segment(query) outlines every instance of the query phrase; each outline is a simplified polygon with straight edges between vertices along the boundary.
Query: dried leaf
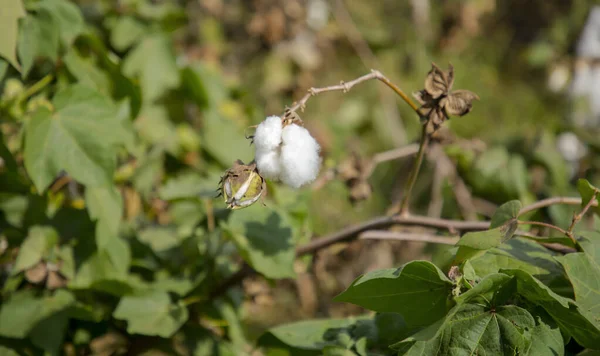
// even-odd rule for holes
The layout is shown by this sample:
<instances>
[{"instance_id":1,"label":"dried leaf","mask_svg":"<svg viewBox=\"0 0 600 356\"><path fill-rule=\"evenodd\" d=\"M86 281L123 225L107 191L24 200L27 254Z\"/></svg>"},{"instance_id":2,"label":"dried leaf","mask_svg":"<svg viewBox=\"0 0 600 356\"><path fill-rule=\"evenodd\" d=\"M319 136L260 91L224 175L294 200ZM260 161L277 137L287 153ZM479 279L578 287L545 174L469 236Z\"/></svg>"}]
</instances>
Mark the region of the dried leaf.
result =
<instances>
[{"instance_id":1,"label":"dried leaf","mask_svg":"<svg viewBox=\"0 0 600 356\"><path fill-rule=\"evenodd\" d=\"M36 284L40 283L45 280L46 277L48 272L46 265L44 262L39 262L34 266L26 271L25 274L25 278L31 283Z\"/></svg>"},{"instance_id":2,"label":"dried leaf","mask_svg":"<svg viewBox=\"0 0 600 356\"><path fill-rule=\"evenodd\" d=\"M443 95L446 95L450 91L453 80L453 68L451 65L447 73L443 71L432 62L432 68L428 74L425 81L425 90L433 99L437 99Z\"/></svg>"},{"instance_id":3,"label":"dried leaf","mask_svg":"<svg viewBox=\"0 0 600 356\"><path fill-rule=\"evenodd\" d=\"M126 352L128 342L126 338L120 334L113 332L109 332L101 336L95 338L91 341L89 346L91 350L94 355L107 356L121 353Z\"/></svg>"},{"instance_id":4,"label":"dried leaf","mask_svg":"<svg viewBox=\"0 0 600 356\"><path fill-rule=\"evenodd\" d=\"M52 290L64 287L66 284L66 279L61 276L57 271L49 271L47 280L46 282L46 288Z\"/></svg>"},{"instance_id":5,"label":"dried leaf","mask_svg":"<svg viewBox=\"0 0 600 356\"><path fill-rule=\"evenodd\" d=\"M474 93L470 91L466 90L457 90L450 93L448 97L441 99L440 106L445 109L448 114L458 116L462 116L466 114L471 111L472 105L473 100L479 100L479 97Z\"/></svg>"},{"instance_id":6,"label":"dried leaf","mask_svg":"<svg viewBox=\"0 0 600 356\"><path fill-rule=\"evenodd\" d=\"M352 202L356 202L368 199L372 194L372 188L368 181L364 180L356 180L351 185L350 194L350 198Z\"/></svg>"}]
</instances>

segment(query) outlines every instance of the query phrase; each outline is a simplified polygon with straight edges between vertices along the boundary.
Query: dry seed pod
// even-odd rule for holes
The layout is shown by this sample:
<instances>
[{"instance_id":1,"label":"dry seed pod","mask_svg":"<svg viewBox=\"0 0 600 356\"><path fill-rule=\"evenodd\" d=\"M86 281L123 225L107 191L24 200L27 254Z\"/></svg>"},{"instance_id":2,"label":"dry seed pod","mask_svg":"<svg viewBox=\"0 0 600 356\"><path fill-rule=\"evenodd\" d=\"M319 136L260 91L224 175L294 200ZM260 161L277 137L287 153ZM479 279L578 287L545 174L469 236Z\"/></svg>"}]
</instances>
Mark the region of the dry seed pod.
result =
<instances>
[{"instance_id":1,"label":"dry seed pod","mask_svg":"<svg viewBox=\"0 0 600 356\"><path fill-rule=\"evenodd\" d=\"M449 65L449 70L443 71L432 62L432 68L429 72L425 80L424 89L413 93L413 97L421 104L420 111L423 117L429 121L432 125L433 131L437 130L444 122L449 119L449 115L462 116L470 112L472 107L472 102L480 98L474 93L467 90L460 90L452 91L452 87L454 82L454 74L452 65Z\"/></svg>"}]
</instances>

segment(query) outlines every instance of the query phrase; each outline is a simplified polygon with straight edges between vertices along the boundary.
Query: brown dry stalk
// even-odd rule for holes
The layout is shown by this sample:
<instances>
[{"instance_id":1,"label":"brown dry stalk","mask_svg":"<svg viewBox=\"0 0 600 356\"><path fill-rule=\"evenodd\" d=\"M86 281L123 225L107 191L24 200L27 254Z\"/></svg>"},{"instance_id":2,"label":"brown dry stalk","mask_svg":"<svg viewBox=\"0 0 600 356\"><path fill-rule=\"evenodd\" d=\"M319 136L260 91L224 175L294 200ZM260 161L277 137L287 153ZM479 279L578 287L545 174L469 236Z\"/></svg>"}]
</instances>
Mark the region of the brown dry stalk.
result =
<instances>
[{"instance_id":1,"label":"brown dry stalk","mask_svg":"<svg viewBox=\"0 0 600 356\"><path fill-rule=\"evenodd\" d=\"M375 218L363 223L351 226L334 233L315 239L308 243L297 248L296 253L297 257L309 254L337 243L346 242L356 239L362 233L370 230L379 229L394 225L430 227L452 232L479 231L488 229L490 221L465 221L434 218L423 216L385 216ZM229 288L238 284L246 277L256 272L250 266L244 263L241 268L227 279L211 293L209 300L212 300L224 294ZM553 205L561 204L572 205L577 205L581 204L581 198L565 197L555 197L541 200L525 207L520 210L520 215L539 209ZM558 251L566 253L574 252L574 250L565 246L540 242L544 246L552 250ZM530 236L530 233L518 232L517 235ZM590 206L597 206L597 203L591 203Z\"/></svg>"}]
</instances>

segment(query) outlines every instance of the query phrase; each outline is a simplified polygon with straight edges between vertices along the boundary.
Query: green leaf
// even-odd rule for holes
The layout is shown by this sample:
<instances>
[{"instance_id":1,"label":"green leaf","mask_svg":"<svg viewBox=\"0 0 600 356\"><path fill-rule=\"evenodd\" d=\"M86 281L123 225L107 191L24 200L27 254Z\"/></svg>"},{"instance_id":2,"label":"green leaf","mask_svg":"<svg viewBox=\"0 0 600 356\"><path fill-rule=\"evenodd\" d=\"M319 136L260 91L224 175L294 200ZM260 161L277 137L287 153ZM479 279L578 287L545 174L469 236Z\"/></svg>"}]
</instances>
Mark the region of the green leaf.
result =
<instances>
[{"instance_id":1,"label":"green leaf","mask_svg":"<svg viewBox=\"0 0 600 356\"><path fill-rule=\"evenodd\" d=\"M125 320L128 322L127 331L132 334L155 335L167 338L172 336L183 324L188 318L188 312L186 307L180 303L173 304L166 292L155 291L133 296L127 296L122 298L114 311L113 316L117 319Z\"/></svg>"},{"instance_id":2,"label":"green leaf","mask_svg":"<svg viewBox=\"0 0 600 356\"><path fill-rule=\"evenodd\" d=\"M455 259L455 263L459 263L471 258L477 257L482 255L488 250L499 246L512 237L518 226L517 216L521 208L521 202L514 200L504 204L498 208L492 217L490 230L477 232L471 232L463 235L457 244L459 248Z\"/></svg>"},{"instance_id":3,"label":"green leaf","mask_svg":"<svg viewBox=\"0 0 600 356\"><path fill-rule=\"evenodd\" d=\"M565 348L562 335L559 328L553 328L546 324L541 322L531 330L531 342L527 350L522 354L529 356L560 356L564 355Z\"/></svg>"},{"instance_id":4,"label":"green leaf","mask_svg":"<svg viewBox=\"0 0 600 356\"><path fill-rule=\"evenodd\" d=\"M28 269L37 264L40 260L48 255L58 242L59 238L57 232L51 227L35 226L30 229L27 237L20 247L13 271L13 275Z\"/></svg>"},{"instance_id":5,"label":"green leaf","mask_svg":"<svg viewBox=\"0 0 600 356\"><path fill-rule=\"evenodd\" d=\"M139 115L136 119L134 125L142 140L166 151L174 155L178 154L179 150L177 133L173 124L168 117L168 113L165 107L156 105L145 105Z\"/></svg>"},{"instance_id":6,"label":"green leaf","mask_svg":"<svg viewBox=\"0 0 600 356\"><path fill-rule=\"evenodd\" d=\"M107 228L108 233L114 235L118 235L121 218L123 213L123 201L119 190L114 186L100 186L96 187L90 187L85 190L85 200L91 218Z\"/></svg>"},{"instance_id":7,"label":"green leaf","mask_svg":"<svg viewBox=\"0 0 600 356\"><path fill-rule=\"evenodd\" d=\"M42 9L35 15L28 15L21 23L18 42L18 50L19 56L22 66L22 77L26 77L30 71L36 59L41 58L45 58L49 59L54 63L57 59L60 46L60 42L58 28L49 12Z\"/></svg>"},{"instance_id":8,"label":"green leaf","mask_svg":"<svg viewBox=\"0 0 600 356\"><path fill-rule=\"evenodd\" d=\"M503 273L516 277L517 281L517 293L531 302L545 309L548 314L554 319L564 333L573 337L580 344L586 347L595 348L600 348L600 330L596 325L592 315L591 317L581 313L573 300L561 296L555 293L537 279L525 272L520 270L513 269L511 270L502 270Z\"/></svg>"},{"instance_id":9,"label":"green leaf","mask_svg":"<svg viewBox=\"0 0 600 356\"><path fill-rule=\"evenodd\" d=\"M89 87L101 93L106 95L110 94L112 84L109 75L100 69L94 61L89 58L82 57L78 51L73 46L66 55L62 59L68 70L76 79L78 83Z\"/></svg>"},{"instance_id":10,"label":"green leaf","mask_svg":"<svg viewBox=\"0 0 600 356\"><path fill-rule=\"evenodd\" d=\"M582 208L586 206L594 196L595 191L599 193L595 194L595 198L598 204L596 207L592 207L591 210L595 212L599 217L600 215L600 190L590 184L587 180L583 179L579 179L577 186L579 192L582 198L582 205L581 203Z\"/></svg>"},{"instance_id":11,"label":"green leaf","mask_svg":"<svg viewBox=\"0 0 600 356\"><path fill-rule=\"evenodd\" d=\"M38 191L42 193L53 180L63 168L78 181L89 186L104 186L112 184L116 160L114 146L122 140L121 130L123 126L117 120L115 107L109 99L87 87L73 84L57 94L53 101L56 111L52 113L44 108L38 109L26 126L25 141L25 166Z\"/></svg>"},{"instance_id":12,"label":"green leaf","mask_svg":"<svg viewBox=\"0 0 600 356\"><path fill-rule=\"evenodd\" d=\"M512 281L513 277L500 273L494 273L485 277L471 289L457 297L454 299L459 303L464 303L476 300L480 303L494 303L496 294L505 286Z\"/></svg>"},{"instance_id":13,"label":"green leaf","mask_svg":"<svg viewBox=\"0 0 600 356\"><path fill-rule=\"evenodd\" d=\"M59 354L59 350L62 346L69 319L69 310L65 309L53 314L37 323L30 333L29 336L33 344L45 351L52 354Z\"/></svg>"},{"instance_id":14,"label":"green leaf","mask_svg":"<svg viewBox=\"0 0 600 356\"><path fill-rule=\"evenodd\" d=\"M255 205L251 207L233 212L225 227L231 236L244 260L250 264L254 269L268 278L290 278L295 276L293 265L295 257L294 245L296 238L296 234L287 216L280 212L267 207Z\"/></svg>"},{"instance_id":15,"label":"green leaf","mask_svg":"<svg viewBox=\"0 0 600 356\"><path fill-rule=\"evenodd\" d=\"M582 312L588 315L590 320L595 321L596 328L600 329L600 299L600 265L599 261L593 259L585 253L571 253L557 259L563 266L573 286L575 295L575 299Z\"/></svg>"},{"instance_id":16,"label":"green leaf","mask_svg":"<svg viewBox=\"0 0 600 356\"><path fill-rule=\"evenodd\" d=\"M529 311L513 305L499 306L492 310L480 305L472 304L458 304L439 325L426 329L410 338L392 346L395 349L399 350L399 355L432 355L436 354L451 355L507 355L520 354L526 350L530 343L530 336L526 330L534 327L535 322Z\"/></svg>"},{"instance_id":17,"label":"green leaf","mask_svg":"<svg viewBox=\"0 0 600 356\"><path fill-rule=\"evenodd\" d=\"M524 238L517 237L510 240L498 247L489 250L482 256L470 259L469 261L474 270L477 275L482 276L498 272L502 269L520 269L534 276L538 279L558 292L555 287L570 289L568 282L564 277L564 272L562 267L553 257L560 255L545 248L538 243ZM573 292L565 291L567 295Z\"/></svg>"},{"instance_id":18,"label":"green leaf","mask_svg":"<svg viewBox=\"0 0 600 356\"><path fill-rule=\"evenodd\" d=\"M189 173L185 173L169 179L167 181L159 190L159 198L166 200L171 200L198 197L201 192L207 189L207 185L213 186L212 187L213 194L215 191L215 182L207 182L200 176L196 173Z\"/></svg>"},{"instance_id":19,"label":"green leaf","mask_svg":"<svg viewBox=\"0 0 600 356\"><path fill-rule=\"evenodd\" d=\"M134 76L139 77L144 102L151 103L163 95L169 90L178 87L180 78L170 38L162 34L154 34L146 37L135 47L125 59L123 63L123 72L128 76Z\"/></svg>"},{"instance_id":20,"label":"green leaf","mask_svg":"<svg viewBox=\"0 0 600 356\"><path fill-rule=\"evenodd\" d=\"M45 0L38 3L39 7L51 14L59 28L61 40L65 46L69 46L77 36L82 33L85 27L84 19L78 7L70 1L66 0Z\"/></svg>"},{"instance_id":21,"label":"green leaf","mask_svg":"<svg viewBox=\"0 0 600 356\"><path fill-rule=\"evenodd\" d=\"M18 70L22 70L17 60L16 54L18 34L18 23L19 19L26 16L26 14L21 0L6 0L2 2L2 10L0 13L0 33L3 33L0 37L0 56L6 59L12 66Z\"/></svg>"},{"instance_id":22,"label":"green leaf","mask_svg":"<svg viewBox=\"0 0 600 356\"><path fill-rule=\"evenodd\" d=\"M452 287L452 282L432 263L425 261L412 261L397 269L388 269L370 272L358 278L343 292L335 297L335 301L352 303L377 312L393 312L401 314L408 326L426 326L443 317L447 310L447 303Z\"/></svg>"},{"instance_id":23,"label":"green leaf","mask_svg":"<svg viewBox=\"0 0 600 356\"><path fill-rule=\"evenodd\" d=\"M215 109L209 109L204 113L203 120L204 128L202 132L202 138L203 146L209 154L225 167L231 166L238 158L244 162L249 162L253 157L253 149L250 145L250 141L244 139L244 133L235 123L220 116Z\"/></svg>"},{"instance_id":24,"label":"green leaf","mask_svg":"<svg viewBox=\"0 0 600 356\"><path fill-rule=\"evenodd\" d=\"M497 208L492 217L490 225L490 228L496 228L504 225L507 223L514 223L517 218L522 206L521 202L517 200L513 200L504 204Z\"/></svg>"},{"instance_id":25,"label":"green leaf","mask_svg":"<svg viewBox=\"0 0 600 356\"><path fill-rule=\"evenodd\" d=\"M156 252L160 252L168 250L178 246L183 242L182 236L179 236L177 232L174 228L166 227L153 227L142 230L138 234L138 240L150 246L151 249Z\"/></svg>"},{"instance_id":26,"label":"green leaf","mask_svg":"<svg viewBox=\"0 0 600 356\"><path fill-rule=\"evenodd\" d=\"M8 300L4 302L0 311L0 336L16 338L25 338L33 328L41 321L69 307L75 302L75 298L70 292L61 289L56 291L53 295L41 298L35 297L34 291L30 290L19 291L13 294Z\"/></svg>"},{"instance_id":27,"label":"green leaf","mask_svg":"<svg viewBox=\"0 0 600 356\"><path fill-rule=\"evenodd\" d=\"M9 63L5 60L1 58L0 59L0 83L3 80L6 73L7 72Z\"/></svg>"},{"instance_id":28,"label":"green leaf","mask_svg":"<svg viewBox=\"0 0 600 356\"><path fill-rule=\"evenodd\" d=\"M128 282L128 273L131 260L131 255L128 244L120 238L114 238L103 248L94 252L82 262L77 271L73 280L69 283L69 287L75 289L93 289L102 291L119 296L129 294L133 292L133 288Z\"/></svg>"},{"instance_id":29,"label":"green leaf","mask_svg":"<svg viewBox=\"0 0 600 356\"><path fill-rule=\"evenodd\" d=\"M325 346L330 345L336 345L336 341L327 336L335 331L344 329L353 326L358 320L362 320L365 318L348 318L346 319L321 319L302 321L292 323L278 326L270 329L258 339L258 346L274 349L280 349L284 348L290 351L294 355L319 355Z\"/></svg>"},{"instance_id":30,"label":"green leaf","mask_svg":"<svg viewBox=\"0 0 600 356\"><path fill-rule=\"evenodd\" d=\"M119 16L116 20L111 29L110 40L112 46L119 51L124 51L128 49L132 46L146 33L147 29L142 23L131 16Z\"/></svg>"}]
</instances>

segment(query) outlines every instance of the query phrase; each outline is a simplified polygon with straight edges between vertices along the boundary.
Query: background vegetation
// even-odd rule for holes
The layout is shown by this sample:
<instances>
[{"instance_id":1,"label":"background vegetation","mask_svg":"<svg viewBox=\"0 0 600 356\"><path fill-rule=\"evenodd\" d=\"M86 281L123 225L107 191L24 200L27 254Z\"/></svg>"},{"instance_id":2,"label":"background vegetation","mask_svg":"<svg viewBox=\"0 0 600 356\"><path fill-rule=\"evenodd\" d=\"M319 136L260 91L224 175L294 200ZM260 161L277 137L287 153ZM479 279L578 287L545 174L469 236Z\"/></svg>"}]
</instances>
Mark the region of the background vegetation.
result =
<instances>
[{"instance_id":1,"label":"background vegetation","mask_svg":"<svg viewBox=\"0 0 600 356\"><path fill-rule=\"evenodd\" d=\"M454 64L456 87L472 90L481 98L469 115L449 121L433 142L414 192L411 212L436 218L487 221L506 201L494 220L498 227L516 223L518 208L550 196L579 196L576 182L581 178L600 186L600 120L585 100L572 95L571 79L582 69L593 71L598 62L576 46L595 1L534 1L452 0L437 1L211 0L186 1L132 0L0 0L0 158L0 354L144 354L216 355L273 354L389 354L391 344L407 352L425 351L429 347L453 347L433 337L437 326L444 330L463 312L490 320L490 310L508 320L506 344L534 356L537 342L560 354L600 348L598 317L598 231L574 243L552 229L535 226L528 233L548 237L579 252L563 256L521 236L504 242L486 231L489 246L464 245L489 252L461 266L460 277L447 275L458 249L438 244L365 239L337 244L297 259L295 249L316 238L386 213L387 207L399 201L413 159L386 160L366 175L365 162L378 153L414 144L420 135L419 120L411 109L378 82L363 83L348 93L326 93L313 98L300 116L322 147L322 176L313 186L296 191L269 182L266 205L230 212L215 191L221 175L238 158L248 163L254 156L244 131L269 115L279 115L309 88L337 84L378 69L408 93L421 89L432 60L445 69L447 62ZM437 294L370 304L361 283L375 293L406 286L412 275L428 280L422 287ZM579 206L553 205L526 216L567 229ZM391 231L453 239L457 232L419 227L396 228ZM482 333L481 342L462 348L493 354L497 335ZM248 265L259 274L244 273L243 283L222 284ZM576 231L599 228L591 219L584 219ZM410 261L402 270L386 270L354 280L365 272L401 266ZM589 200L594 187L581 183L579 191ZM396 281L372 287L379 279Z\"/></svg>"}]
</instances>

